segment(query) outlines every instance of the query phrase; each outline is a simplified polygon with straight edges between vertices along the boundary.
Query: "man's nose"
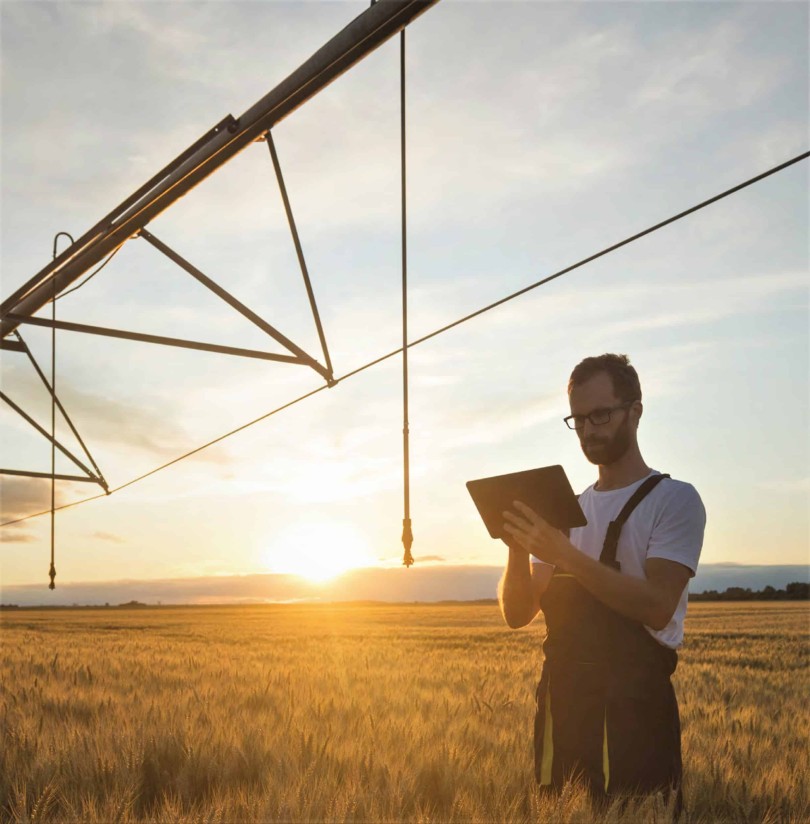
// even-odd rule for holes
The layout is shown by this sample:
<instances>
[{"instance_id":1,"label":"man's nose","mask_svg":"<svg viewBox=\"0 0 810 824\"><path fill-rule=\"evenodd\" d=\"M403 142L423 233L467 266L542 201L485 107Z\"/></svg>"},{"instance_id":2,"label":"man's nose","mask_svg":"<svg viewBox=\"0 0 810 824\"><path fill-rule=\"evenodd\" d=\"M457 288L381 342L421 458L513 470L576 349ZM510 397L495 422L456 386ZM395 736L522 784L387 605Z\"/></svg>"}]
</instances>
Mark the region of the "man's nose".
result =
<instances>
[{"instance_id":1,"label":"man's nose","mask_svg":"<svg viewBox=\"0 0 810 824\"><path fill-rule=\"evenodd\" d=\"M583 427L579 430L580 438L584 440L588 438L588 436L593 434L595 430L595 426L586 418L583 423Z\"/></svg>"}]
</instances>

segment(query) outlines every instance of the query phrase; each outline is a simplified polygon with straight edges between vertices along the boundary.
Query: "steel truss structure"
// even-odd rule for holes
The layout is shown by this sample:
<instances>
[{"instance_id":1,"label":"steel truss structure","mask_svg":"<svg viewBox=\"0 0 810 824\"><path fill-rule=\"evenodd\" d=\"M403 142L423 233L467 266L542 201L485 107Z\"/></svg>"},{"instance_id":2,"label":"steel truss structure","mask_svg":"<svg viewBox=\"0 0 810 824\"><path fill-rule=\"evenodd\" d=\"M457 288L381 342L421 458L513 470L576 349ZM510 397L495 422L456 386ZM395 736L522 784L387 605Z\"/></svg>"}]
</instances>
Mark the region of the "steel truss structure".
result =
<instances>
[{"instance_id":1,"label":"steel truss structure","mask_svg":"<svg viewBox=\"0 0 810 824\"><path fill-rule=\"evenodd\" d=\"M61 330L304 366L313 369L330 388L336 384L326 339L271 130L279 122L378 47L403 29L439 0L373 0L370 6L284 80L238 118L227 115L77 240L61 231L55 238L53 260L0 304L0 350L25 354L48 391L52 402L52 424L50 433L2 391L0 399L52 443L52 465L50 473L2 468L0 474L51 479L51 589L54 585L53 544L54 480L94 482L109 495L110 488L56 393L55 356L55 331ZM322 362L307 352L146 229L149 223L246 147L261 141L266 142L277 180L322 351ZM58 299L79 286L73 286L82 276L93 277L129 239L142 238L282 346L286 353L263 351L57 320L55 308ZM52 376L49 382L18 330L24 324L52 329ZM80 445L92 470L55 438L55 414L57 407ZM55 450L69 458L83 473L75 475L55 473ZM56 251L58 235L66 235L72 243L59 255ZM50 318L35 315L49 303L53 306ZM405 557L411 557L408 543Z\"/></svg>"},{"instance_id":2,"label":"steel truss structure","mask_svg":"<svg viewBox=\"0 0 810 824\"><path fill-rule=\"evenodd\" d=\"M272 127L432 6L439 0L380 0L359 16L274 89L238 118L228 115L205 134L43 268L0 304L0 346L3 350L26 352L52 395L52 389L16 329L23 324L307 366L316 371L331 386L335 381L324 332L271 131ZM251 143L263 140L267 143L322 349L322 364L147 230L148 223ZM65 292L75 282L131 238L143 238L285 348L290 354L273 353L35 317L35 313ZM95 476L58 444L88 475L80 479L102 482L100 471ZM3 400L48 437L12 400L2 395ZM44 474L1 470L5 474L31 474L38 477ZM61 413L67 415L57 400Z\"/></svg>"}]
</instances>

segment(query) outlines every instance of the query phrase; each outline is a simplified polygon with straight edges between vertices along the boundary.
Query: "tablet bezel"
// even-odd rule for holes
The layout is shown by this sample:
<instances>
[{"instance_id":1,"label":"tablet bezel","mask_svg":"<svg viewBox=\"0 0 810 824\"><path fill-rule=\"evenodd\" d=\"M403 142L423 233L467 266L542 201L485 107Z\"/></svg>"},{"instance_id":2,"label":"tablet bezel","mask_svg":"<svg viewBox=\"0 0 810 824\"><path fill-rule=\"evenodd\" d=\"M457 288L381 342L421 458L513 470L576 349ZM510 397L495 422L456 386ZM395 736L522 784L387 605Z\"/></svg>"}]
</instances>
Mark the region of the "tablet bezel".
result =
<instances>
[{"instance_id":1,"label":"tablet bezel","mask_svg":"<svg viewBox=\"0 0 810 824\"><path fill-rule=\"evenodd\" d=\"M562 466L554 465L468 481L466 485L476 507L491 537L496 540L505 537L503 531L504 519L502 514L505 509L514 510L513 501L522 501L557 529L564 530L586 525L587 520Z\"/></svg>"}]
</instances>

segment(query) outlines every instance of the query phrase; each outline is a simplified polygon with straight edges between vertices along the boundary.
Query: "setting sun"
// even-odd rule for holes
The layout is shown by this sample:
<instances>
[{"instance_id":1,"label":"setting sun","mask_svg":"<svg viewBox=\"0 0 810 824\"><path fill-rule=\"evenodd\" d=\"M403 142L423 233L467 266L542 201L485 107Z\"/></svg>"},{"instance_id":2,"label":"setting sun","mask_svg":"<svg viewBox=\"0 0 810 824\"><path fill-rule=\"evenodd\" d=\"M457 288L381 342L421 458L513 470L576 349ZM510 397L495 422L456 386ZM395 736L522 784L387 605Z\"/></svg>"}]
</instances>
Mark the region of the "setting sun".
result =
<instances>
[{"instance_id":1,"label":"setting sun","mask_svg":"<svg viewBox=\"0 0 810 824\"><path fill-rule=\"evenodd\" d=\"M268 570L275 573L298 575L312 581L323 582L331 579L349 570L375 564L375 559L365 538L354 528L348 524L336 522L317 522L296 525L282 531L273 538L272 545L263 552L263 561Z\"/></svg>"}]
</instances>

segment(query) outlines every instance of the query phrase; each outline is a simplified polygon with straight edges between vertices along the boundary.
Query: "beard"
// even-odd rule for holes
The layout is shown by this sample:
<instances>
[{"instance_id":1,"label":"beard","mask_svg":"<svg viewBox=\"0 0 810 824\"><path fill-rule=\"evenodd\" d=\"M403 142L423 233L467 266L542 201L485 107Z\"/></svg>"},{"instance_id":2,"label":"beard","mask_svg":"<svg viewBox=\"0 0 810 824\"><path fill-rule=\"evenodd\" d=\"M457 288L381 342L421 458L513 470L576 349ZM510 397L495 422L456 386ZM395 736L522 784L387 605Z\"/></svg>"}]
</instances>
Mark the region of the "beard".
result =
<instances>
[{"instance_id":1,"label":"beard","mask_svg":"<svg viewBox=\"0 0 810 824\"><path fill-rule=\"evenodd\" d=\"M627 452L631 445L631 435L627 419L611 438L600 438L590 437L585 441L580 442L584 454L588 461L597 465L609 465L621 459Z\"/></svg>"}]
</instances>

